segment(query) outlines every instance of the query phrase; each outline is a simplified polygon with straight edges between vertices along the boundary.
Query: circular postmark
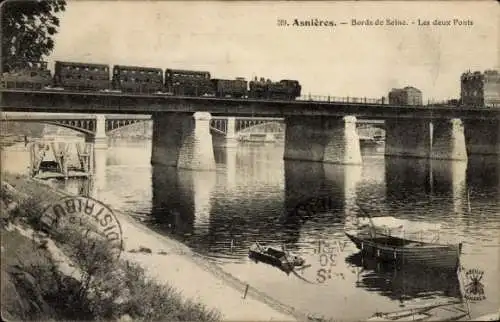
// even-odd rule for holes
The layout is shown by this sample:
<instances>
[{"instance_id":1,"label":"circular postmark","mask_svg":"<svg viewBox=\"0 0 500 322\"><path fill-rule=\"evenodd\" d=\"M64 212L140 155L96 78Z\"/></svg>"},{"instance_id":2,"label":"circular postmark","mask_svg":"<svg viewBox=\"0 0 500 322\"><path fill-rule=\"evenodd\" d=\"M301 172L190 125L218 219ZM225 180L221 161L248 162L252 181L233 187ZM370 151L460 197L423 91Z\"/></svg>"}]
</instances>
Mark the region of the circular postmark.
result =
<instances>
[{"instance_id":1,"label":"circular postmark","mask_svg":"<svg viewBox=\"0 0 500 322\"><path fill-rule=\"evenodd\" d=\"M303 223L313 218L316 214L328 212L336 209L334 199L328 195L324 195L326 196L312 197L303 200L296 205L292 210L288 212L288 217L295 218L299 220Z\"/></svg>"},{"instance_id":2,"label":"circular postmark","mask_svg":"<svg viewBox=\"0 0 500 322\"><path fill-rule=\"evenodd\" d=\"M72 196L65 197L45 208L40 219L42 227L50 231L58 230L63 225L82 230L84 238L98 237L103 238L107 242L114 257L119 259L123 246L122 229L120 224L113 212L107 205L95 199L84 196Z\"/></svg>"},{"instance_id":3,"label":"circular postmark","mask_svg":"<svg viewBox=\"0 0 500 322\"><path fill-rule=\"evenodd\" d=\"M344 278L343 274L337 265L348 243L344 239L337 236L323 236L316 239L311 245L314 248L312 253L308 252L303 254L305 260L305 264L294 268L293 273L301 279L311 284L321 285L325 285L330 281L336 278ZM294 207L287 211L286 215L286 219L292 221L289 223L299 223L304 224L308 221L318 222L321 213L322 214L333 213L333 216L328 215L328 218L336 217L335 213L339 208L338 201L327 194L300 199ZM337 218L332 219L337 221Z\"/></svg>"}]
</instances>

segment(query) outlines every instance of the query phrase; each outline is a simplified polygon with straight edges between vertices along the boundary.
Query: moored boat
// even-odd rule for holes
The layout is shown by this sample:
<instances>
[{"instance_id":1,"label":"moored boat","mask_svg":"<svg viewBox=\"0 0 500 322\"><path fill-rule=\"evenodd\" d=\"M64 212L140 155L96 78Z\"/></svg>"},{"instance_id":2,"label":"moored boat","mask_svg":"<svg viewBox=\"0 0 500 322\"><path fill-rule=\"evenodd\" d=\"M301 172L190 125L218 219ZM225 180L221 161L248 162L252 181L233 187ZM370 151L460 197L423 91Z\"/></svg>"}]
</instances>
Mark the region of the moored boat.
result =
<instances>
[{"instance_id":1,"label":"moored boat","mask_svg":"<svg viewBox=\"0 0 500 322\"><path fill-rule=\"evenodd\" d=\"M441 244L436 242L440 239L439 233L441 229L440 225L424 223L400 219L388 216L384 217L373 217L363 210L368 220L361 220L358 217L358 222L354 229L345 232L346 236L361 250L363 254L377 259L383 261L404 264L410 263L414 265L434 268L456 270L459 265L459 261L462 243L450 244ZM423 238L426 236L431 238Z\"/></svg>"},{"instance_id":2,"label":"moored boat","mask_svg":"<svg viewBox=\"0 0 500 322\"><path fill-rule=\"evenodd\" d=\"M288 274L292 271L295 267L304 265L305 262L302 258L288 254L284 251L278 250L274 248L270 247L264 247L256 243L250 247L249 252L249 258L250 258L258 262L262 262L276 267L282 270Z\"/></svg>"},{"instance_id":3,"label":"moored boat","mask_svg":"<svg viewBox=\"0 0 500 322\"><path fill-rule=\"evenodd\" d=\"M345 232L346 236L366 255L373 257L379 260L405 264L409 263L439 268L445 268L454 270L458 269L461 244L455 245L444 245L412 240L381 234L373 234L362 231L357 233L353 233Z\"/></svg>"}]
</instances>

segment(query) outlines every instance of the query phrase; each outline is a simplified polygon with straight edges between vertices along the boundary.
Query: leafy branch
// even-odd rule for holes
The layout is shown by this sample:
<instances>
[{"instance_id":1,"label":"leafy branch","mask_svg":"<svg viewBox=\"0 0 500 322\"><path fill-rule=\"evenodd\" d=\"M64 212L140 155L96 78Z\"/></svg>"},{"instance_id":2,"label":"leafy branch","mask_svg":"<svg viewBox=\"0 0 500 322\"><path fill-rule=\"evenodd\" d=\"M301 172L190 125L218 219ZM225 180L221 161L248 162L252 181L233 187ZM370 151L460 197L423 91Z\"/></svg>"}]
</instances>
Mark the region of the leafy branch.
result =
<instances>
[{"instance_id":1,"label":"leafy branch","mask_svg":"<svg viewBox=\"0 0 500 322\"><path fill-rule=\"evenodd\" d=\"M54 42L53 37L57 32L60 22L56 14L65 10L66 4L66 0L26 0L20 1L0 0L1 10L2 44L2 50L1 55L3 71L7 71L23 62L34 62L42 60L42 57L50 54L54 47Z\"/></svg>"}]
</instances>

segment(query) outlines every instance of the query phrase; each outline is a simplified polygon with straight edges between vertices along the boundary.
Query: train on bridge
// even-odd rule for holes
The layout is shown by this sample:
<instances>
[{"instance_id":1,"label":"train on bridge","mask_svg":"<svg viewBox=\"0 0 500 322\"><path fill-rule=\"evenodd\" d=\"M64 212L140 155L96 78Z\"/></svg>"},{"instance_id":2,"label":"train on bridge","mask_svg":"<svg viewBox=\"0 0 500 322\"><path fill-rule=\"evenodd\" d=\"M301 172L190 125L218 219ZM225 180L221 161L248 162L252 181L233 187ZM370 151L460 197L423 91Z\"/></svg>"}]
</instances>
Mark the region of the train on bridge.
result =
<instances>
[{"instance_id":1,"label":"train on bridge","mask_svg":"<svg viewBox=\"0 0 500 322\"><path fill-rule=\"evenodd\" d=\"M233 80L213 78L209 72L168 68L164 71L158 68L116 65L111 69L109 65L88 63L55 61L54 76L49 69L46 62L41 61L37 62L21 62L13 64L8 71L0 76L0 86L4 88L39 90L86 91L114 92L138 94L189 96L207 96L241 98L293 100L301 96L301 86L298 80L287 80L273 81L262 78L253 80L249 82L240 77Z\"/></svg>"}]
</instances>

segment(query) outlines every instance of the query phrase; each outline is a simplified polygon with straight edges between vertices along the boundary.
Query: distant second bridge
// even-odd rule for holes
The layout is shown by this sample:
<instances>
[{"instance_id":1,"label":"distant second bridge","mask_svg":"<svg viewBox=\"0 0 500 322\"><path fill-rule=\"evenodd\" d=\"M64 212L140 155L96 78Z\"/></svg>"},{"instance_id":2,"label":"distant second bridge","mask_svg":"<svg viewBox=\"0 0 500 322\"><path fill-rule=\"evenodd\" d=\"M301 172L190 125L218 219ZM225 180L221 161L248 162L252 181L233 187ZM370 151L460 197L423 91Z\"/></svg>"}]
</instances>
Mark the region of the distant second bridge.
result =
<instances>
[{"instance_id":1,"label":"distant second bridge","mask_svg":"<svg viewBox=\"0 0 500 322\"><path fill-rule=\"evenodd\" d=\"M17 112L2 112L1 121L8 122L37 122L60 126L82 133L86 136L87 141L99 142L99 146L104 147L106 137L113 135L114 132L137 123L152 121L151 115L137 115L115 114L104 115L81 114L28 113ZM251 134L279 133L284 134L285 128L285 123L283 118L264 117L216 117L211 119L210 124L211 132L216 138L216 145L229 146L235 145L242 135ZM384 127L384 122L380 120L358 120L359 126L368 125L372 125L380 127Z\"/></svg>"}]
</instances>

